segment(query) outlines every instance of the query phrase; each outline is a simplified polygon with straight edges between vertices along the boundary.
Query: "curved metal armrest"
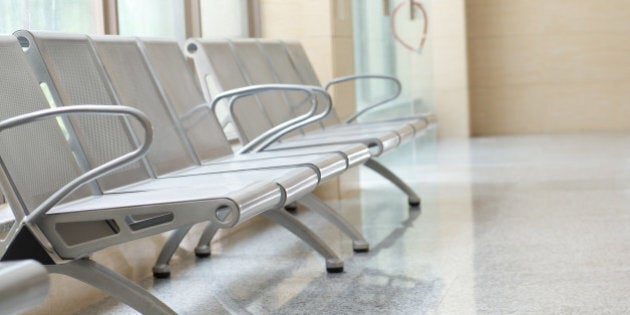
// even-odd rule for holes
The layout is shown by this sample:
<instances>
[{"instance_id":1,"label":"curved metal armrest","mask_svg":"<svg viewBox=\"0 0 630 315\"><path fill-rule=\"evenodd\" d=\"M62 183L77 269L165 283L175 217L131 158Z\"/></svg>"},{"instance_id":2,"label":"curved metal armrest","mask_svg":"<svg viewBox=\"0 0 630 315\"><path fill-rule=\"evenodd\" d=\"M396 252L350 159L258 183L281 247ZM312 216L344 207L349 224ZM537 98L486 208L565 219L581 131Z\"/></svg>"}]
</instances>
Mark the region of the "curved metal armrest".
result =
<instances>
[{"instance_id":1,"label":"curved metal armrest","mask_svg":"<svg viewBox=\"0 0 630 315\"><path fill-rule=\"evenodd\" d=\"M282 132L281 136L302 126L300 123L307 120L314 115L317 110L317 100L312 93L322 89L316 86L299 85L291 84L260 84L231 90L218 94L211 103L210 107L214 112L219 101L226 98L230 98L229 105L230 116L234 116L234 108L237 101L241 98L267 92L276 91L300 91L306 93L311 102L311 106L308 112L299 116L284 122L268 130L245 145L241 149L238 153L245 153L249 152L260 143L265 141L265 139L277 133ZM326 112L330 111L329 107ZM286 132L282 131L290 130Z\"/></svg>"},{"instance_id":2,"label":"curved metal armrest","mask_svg":"<svg viewBox=\"0 0 630 315\"><path fill-rule=\"evenodd\" d=\"M240 88L232 89L219 94L215 97L209 107L214 111L219 101L220 101L226 98L238 98L249 96L261 93L275 91L302 91L312 98L312 87L310 86L290 84L262 84L258 85L253 85ZM231 112L235 100L233 99L230 102L230 112Z\"/></svg>"},{"instance_id":3,"label":"curved metal armrest","mask_svg":"<svg viewBox=\"0 0 630 315\"><path fill-rule=\"evenodd\" d=\"M230 98L229 105L230 115L232 115L234 103L240 98L266 92L275 91L286 91L290 90L297 91L302 91L307 93L309 98L313 99L311 90L300 85L278 84L262 84L260 85L255 85L229 90L217 95L210 104L206 103L200 104L194 107L178 118L183 121L195 116L199 112L203 110L211 112L215 112L217 106L220 101L226 98ZM312 103L315 101L311 101L312 107L317 105ZM317 108L311 108L310 112L315 110Z\"/></svg>"},{"instance_id":4,"label":"curved metal armrest","mask_svg":"<svg viewBox=\"0 0 630 315\"><path fill-rule=\"evenodd\" d=\"M365 74L363 75L353 75L341 77L332 80L326 84L325 89L328 90L333 85L349 81L353 81L363 79L380 79L392 81L395 85L395 90L392 95L385 98L370 105L362 110L357 112L344 121L344 123L348 124L353 122L360 116L366 112L378 107L397 98L401 93L402 89L402 85L400 81L395 77L387 75L373 74Z\"/></svg>"},{"instance_id":5,"label":"curved metal armrest","mask_svg":"<svg viewBox=\"0 0 630 315\"><path fill-rule=\"evenodd\" d=\"M247 87L246 89L250 90L252 93L243 93L231 97L229 104L229 110L231 119L235 115L234 110L237 101L241 98L255 94L273 91L296 91L305 92L307 96L306 100L310 100L311 106L308 112L288 120L273 127L263 133L248 143L244 145L238 153L245 152L257 145L268 137L274 134L290 127L312 116L317 111L317 99L313 96L312 87L299 85L279 84L270 84L265 86L260 85Z\"/></svg>"},{"instance_id":6,"label":"curved metal armrest","mask_svg":"<svg viewBox=\"0 0 630 315\"><path fill-rule=\"evenodd\" d=\"M151 144L153 136L152 126L147 116L137 109L125 106L99 105L78 105L74 106L59 107L36 111L10 118L0 122L0 132L14 127L61 116L66 116L74 114L81 115L111 115L118 116L125 115L133 117L140 122L145 132L144 142L136 149L86 172L69 182L54 193L43 202L27 216L26 222L33 222L43 215L64 198L81 186L91 181L101 177L113 170L127 165L143 157L148 150Z\"/></svg>"},{"instance_id":7,"label":"curved metal armrest","mask_svg":"<svg viewBox=\"0 0 630 315\"><path fill-rule=\"evenodd\" d=\"M314 86L308 86L312 91L322 95L326 101L324 105L326 106L324 110L318 114L313 115L303 120L287 126L283 124L277 126L262 134L242 148L238 153L241 154L246 153L263 151L265 149L273 143L285 135L304 126L317 122L325 118L332 110L332 99L329 93L320 87ZM282 126L284 128L277 128Z\"/></svg>"}]
</instances>

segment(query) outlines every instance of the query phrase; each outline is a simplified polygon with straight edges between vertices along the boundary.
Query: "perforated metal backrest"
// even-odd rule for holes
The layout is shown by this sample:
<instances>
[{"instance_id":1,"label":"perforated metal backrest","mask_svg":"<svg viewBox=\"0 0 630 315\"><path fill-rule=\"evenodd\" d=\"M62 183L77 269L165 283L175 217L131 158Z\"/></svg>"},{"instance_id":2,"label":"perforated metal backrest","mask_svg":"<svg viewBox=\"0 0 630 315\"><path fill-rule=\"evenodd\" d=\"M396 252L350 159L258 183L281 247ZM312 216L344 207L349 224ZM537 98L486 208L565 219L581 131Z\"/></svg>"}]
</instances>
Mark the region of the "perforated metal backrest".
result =
<instances>
[{"instance_id":1,"label":"perforated metal backrest","mask_svg":"<svg viewBox=\"0 0 630 315\"><path fill-rule=\"evenodd\" d=\"M217 85L216 87L209 87L210 93L215 95L220 92L243 87L250 85L243 74L229 44L226 40L199 40L203 52L196 53L204 53L213 70ZM268 116L257 97L250 97L241 99L235 111L235 115L239 120L237 127L245 142L249 141L265 131L273 127L270 117ZM206 79L206 83L212 81Z\"/></svg>"},{"instance_id":2,"label":"perforated metal backrest","mask_svg":"<svg viewBox=\"0 0 630 315\"><path fill-rule=\"evenodd\" d=\"M194 76L176 40L140 38L139 40L148 60L164 91L177 116L183 116L198 105L206 103ZM181 120L182 126L199 159L203 161L222 157L232 153L231 147L215 115L208 111L200 110L190 119Z\"/></svg>"},{"instance_id":3,"label":"perforated metal backrest","mask_svg":"<svg viewBox=\"0 0 630 315\"><path fill-rule=\"evenodd\" d=\"M301 78L294 67L290 58L282 42L278 40L258 40L259 46L267 58L280 83L293 84L304 84ZM300 114L309 110L310 106L310 102L301 102L300 96L294 93L287 93L286 96L290 105L294 107L294 112ZM323 123L320 123L308 125L303 129L307 131L321 129ZM325 101L320 94L315 94L319 102L323 103ZM320 112L325 109L320 106L317 111Z\"/></svg>"},{"instance_id":4,"label":"perforated metal backrest","mask_svg":"<svg viewBox=\"0 0 630 315\"><path fill-rule=\"evenodd\" d=\"M314 69L311 64L307 54L300 42L296 41L284 41L285 48L285 52L289 57L294 69L299 77L300 77L303 84L321 86L321 83ZM338 124L340 121L338 116L333 106L331 113L322 121L326 125Z\"/></svg>"},{"instance_id":5,"label":"perforated metal backrest","mask_svg":"<svg viewBox=\"0 0 630 315\"><path fill-rule=\"evenodd\" d=\"M231 42L233 51L247 78L250 85L271 84L279 83L279 79L274 72L265 56L260 49L258 44L255 40L249 39L239 39ZM260 95L259 98L265 111L271 120L274 126L282 123L300 114L296 112L289 104L285 94L281 92L269 92Z\"/></svg>"},{"instance_id":6,"label":"perforated metal backrest","mask_svg":"<svg viewBox=\"0 0 630 315\"><path fill-rule=\"evenodd\" d=\"M169 110L136 41L134 37L109 36L91 37L98 55L118 97L120 104L137 108L148 115L154 127L154 140L147 157L156 174L160 175L189 167L196 164L182 131L176 124L175 118ZM141 130L139 126L137 132Z\"/></svg>"},{"instance_id":7,"label":"perforated metal backrest","mask_svg":"<svg viewBox=\"0 0 630 315\"><path fill-rule=\"evenodd\" d=\"M292 62L296 69L303 83L306 84L321 86L321 83L317 76L315 71L311 64L306 52L303 47L299 41L283 40L286 50L290 57Z\"/></svg>"},{"instance_id":8,"label":"perforated metal backrest","mask_svg":"<svg viewBox=\"0 0 630 315\"><path fill-rule=\"evenodd\" d=\"M73 179L82 174L55 118L42 121L6 130L0 133L0 157L13 187L3 187L5 196L13 195L20 199L26 211L32 210L54 192ZM14 36L0 36L0 120L35 111L49 108L49 105L39 86L38 82L25 58L21 48ZM72 196L77 197L88 196L89 189L81 188ZM20 211L20 205L10 204L13 211Z\"/></svg>"},{"instance_id":9,"label":"perforated metal backrest","mask_svg":"<svg viewBox=\"0 0 630 315\"><path fill-rule=\"evenodd\" d=\"M27 32L20 35L31 41L29 50L32 58L40 57L45 63L47 74L38 74L41 81L49 74L51 92L57 96L63 106L86 104L99 104L104 105L117 104L108 82L88 39L85 35L52 33ZM95 167L133 150L137 146L129 128L126 120L120 117L107 117L81 116L70 118L77 137L91 166ZM146 179L150 177L144 165L139 162L99 179L99 183L104 191L113 188Z\"/></svg>"}]
</instances>

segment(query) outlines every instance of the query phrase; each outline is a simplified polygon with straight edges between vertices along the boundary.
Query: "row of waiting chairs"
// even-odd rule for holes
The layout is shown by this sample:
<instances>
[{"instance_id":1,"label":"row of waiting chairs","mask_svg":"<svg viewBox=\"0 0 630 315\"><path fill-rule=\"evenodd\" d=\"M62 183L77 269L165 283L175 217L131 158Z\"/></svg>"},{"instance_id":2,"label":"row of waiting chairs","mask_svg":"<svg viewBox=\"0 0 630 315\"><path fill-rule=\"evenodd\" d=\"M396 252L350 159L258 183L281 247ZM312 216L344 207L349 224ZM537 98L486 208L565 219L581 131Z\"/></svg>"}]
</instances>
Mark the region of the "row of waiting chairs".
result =
<instances>
[{"instance_id":1,"label":"row of waiting chairs","mask_svg":"<svg viewBox=\"0 0 630 315\"><path fill-rule=\"evenodd\" d=\"M323 256L329 273L343 271L343 261L309 227L282 209L297 202L321 214L352 238L354 251L366 251L370 247L359 231L311 192L321 184L337 177L351 167L366 165L388 178L406 193L412 206L419 206L420 199L405 183L373 158L419 135L434 124L435 118L429 115L371 123L356 123L358 115L341 124L325 89L320 86L300 44L275 41L190 39L184 51L193 59L198 80L189 68L184 53L175 40L19 31L12 36L0 37L0 97L3 103L0 109L0 185L16 221L0 246L1 261L33 259L45 265L48 272L63 274L95 286L142 313L175 313L171 308L133 282L90 259L89 254L107 247L172 230L153 270L157 277L170 276L169 260L192 225L202 222L209 222L195 251L200 256L210 256L210 241L219 229L231 227L259 215L266 216L291 231ZM235 154L215 113L221 107L227 108L229 122L237 131L243 148ZM382 78L378 76L364 76L357 79Z\"/></svg>"}]
</instances>

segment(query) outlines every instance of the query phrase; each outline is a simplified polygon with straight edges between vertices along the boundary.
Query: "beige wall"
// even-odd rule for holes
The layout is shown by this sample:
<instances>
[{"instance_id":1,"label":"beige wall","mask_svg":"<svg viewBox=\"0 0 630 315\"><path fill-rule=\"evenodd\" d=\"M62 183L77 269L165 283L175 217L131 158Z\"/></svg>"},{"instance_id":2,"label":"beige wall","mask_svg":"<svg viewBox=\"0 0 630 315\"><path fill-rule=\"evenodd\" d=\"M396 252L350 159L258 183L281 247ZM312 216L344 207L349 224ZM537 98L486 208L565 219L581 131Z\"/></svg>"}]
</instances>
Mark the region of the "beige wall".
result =
<instances>
[{"instance_id":1,"label":"beige wall","mask_svg":"<svg viewBox=\"0 0 630 315\"><path fill-rule=\"evenodd\" d=\"M470 136L469 109L469 88L467 62L465 0L433 0L432 5L430 38L433 50L433 59L435 110L439 121L438 126L438 134L440 138L461 138Z\"/></svg>"},{"instance_id":2,"label":"beige wall","mask_svg":"<svg viewBox=\"0 0 630 315\"><path fill-rule=\"evenodd\" d=\"M626 130L630 129L630 72L630 41L628 37L630 29L630 0L469 0L466 7L468 33L472 135L526 134L531 133L560 133Z\"/></svg>"}]
</instances>

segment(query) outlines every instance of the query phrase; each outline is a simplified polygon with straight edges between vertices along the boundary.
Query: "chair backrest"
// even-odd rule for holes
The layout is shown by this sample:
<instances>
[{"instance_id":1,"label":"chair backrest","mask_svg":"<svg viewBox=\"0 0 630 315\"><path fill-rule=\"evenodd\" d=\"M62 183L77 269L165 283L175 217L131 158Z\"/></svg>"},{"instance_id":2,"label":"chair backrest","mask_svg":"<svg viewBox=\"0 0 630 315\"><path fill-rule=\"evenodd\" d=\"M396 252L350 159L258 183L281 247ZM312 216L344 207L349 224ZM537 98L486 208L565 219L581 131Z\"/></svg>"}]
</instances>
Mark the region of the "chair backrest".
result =
<instances>
[{"instance_id":1,"label":"chair backrest","mask_svg":"<svg viewBox=\"0 0 630 315\"><path fill-rule=\"evenodd\" d=\"M241 39L228 42L235 57L250 85L271 84L280 83L279 79L271 67L267 59L260 49L258 43L252 39ZM273 125L277 125L299 115L298 108L294 108L288 104L287 93L277 92L270 92L259 95L259 98ZM309 102L301 102L302 104L306 104L305 109L302 113L306 112L308 109ZM304 98L304 94L294 94L295 96ZM299 99L295 99L296 103L300 103Z\"/></svg>"},{"instance_id":2,"label":"chair backrest","mask_svg":"<svg viewBox=\"0 0 630 315\"><path fill-rule=\"evenodd\" d=\"M57 106L66 105L94 104L107 105L118 103L91 44L85 35L19 31L15 34L23 45L29 47L26 54L40 82L46 82ZM95 167L133 150L137 145L137 139L129 127L130 123L127 119L120 117L103 117L82 116L72 117L69 121L91 167ZM145 162L137 162L98 180L103 191L150 178L149 169Z\"/></svg>"},{"instance_id":3,"label":"chair backrest","mask_svg":"<svg viewBox=\"0 0 630 315\"><path fill-rule=\"evenodd\" d=\"M98 56L115 91L119 104L134 107L147 114L154 127L154 141L147 157L157 176L199 164L182 129L163 96L160 88L157 84L149 67L134 37L108 36L97 36L91 38Z\"/></svg>"},{"instance_id":4,"label":"chair backrest","mask_svg":"<svg viewBox=\"0 0 630 315\"><path fill-rule=\"evenodd\" d=\"M322 86L304 48L299 41L283 41L286 53L287 53L291 60L293 67L301 79L303 84ZM335 124L341 121L333 107L331 112L323 122L327 125L332 123Z\"/></svg>"},{"instance_id":5,"label":"chair backrest","mask_svg":"<svg viewBox=\"0 0 630 315\"><path fill-rule=\"evenodd\" d=\"M320 86L318 80L311 81L305 80L298 71L289 54L287 49L282 41L276 40L259 40L259 45L263 53L269 60L271 67L277 75L279 82L290 84L300 84ZM304 129L310 130L331 125L338 124L339 119L333 107L331 111L319 124L308 126ZM326 101L320 94L316 94L319 103L322 104ZM318 113L324 109L321 105L318 109ZM293 100L291 104L296 104Z\"/></svg>"},{"instance_id":6,"label":"chair backrest","mask_svg":"<svg viewBox=\"0 0 630 315\"><path fill-rule=\"evenodd\" d=\"M221 92L250 85L249 81L245 76L237 61L227 40L213 39L189 39L186 46L189 54L195 61L198 73L199 80L206 91L207 99ZM263 100L258 97L248 97L240 99L239 106L235 107L234 115L239 120L235 122L235 126L243 143L247 143L258 135L273 127L273 121L266 111Z\"/></svg>"},{"instance_id":7,"label":"chair backrest","mask_svg":"<svg viewBox=\"0 0 630 315\"><path fill-rule=\"evenodd\" d=\"M204 97L179 45L175 40L151 38L142 38L138 41L145 54L149 67L153 69L153 73L165 93L166 98L173 109L176 116L180 117L184 116L199 105L206 103ZM216 116L208 111L202 110L196 112L193 118L182 120L181 125L191 144L198 158L203 161L217 158L232 154L231 147Z\"/></svg>"},{"instance_id":8,"label":"chair backrest","mask_svg":"<svg viewBox=\"0 0 630 315\"><path fill-rule=\"evenodd\" d=\"M0 181L2 185L2 192L17 219L22 218L36 207L54 192L82 173L80 168L57 120L47 119L0 132ZM51 108L40 87L37 80L30 67L16 38L12 36L0 36L0 120L31 112ZM74 198L89 196L90 190L84 187L73 193Z\"/></svg>"},{"instance_id":9,"label":"chair backrest","mask_svg":"<svg viewBox=\"0 0 630 315\"><path fill-rule=\"evenodd\" d=\"M304 84L309 84L314 85L321 86L321 82L320 82L314 69L311 64L307 54L303 47L299 41L283 40L286 50L289 55L294 66L300 77L301 77Z\"/></svg>"}]
</instances>

